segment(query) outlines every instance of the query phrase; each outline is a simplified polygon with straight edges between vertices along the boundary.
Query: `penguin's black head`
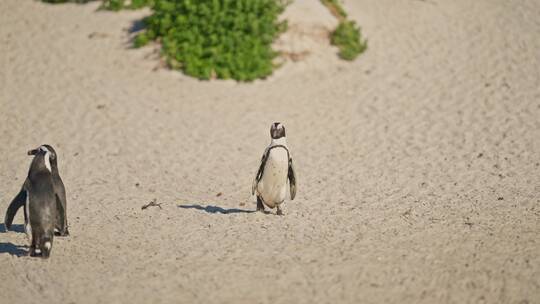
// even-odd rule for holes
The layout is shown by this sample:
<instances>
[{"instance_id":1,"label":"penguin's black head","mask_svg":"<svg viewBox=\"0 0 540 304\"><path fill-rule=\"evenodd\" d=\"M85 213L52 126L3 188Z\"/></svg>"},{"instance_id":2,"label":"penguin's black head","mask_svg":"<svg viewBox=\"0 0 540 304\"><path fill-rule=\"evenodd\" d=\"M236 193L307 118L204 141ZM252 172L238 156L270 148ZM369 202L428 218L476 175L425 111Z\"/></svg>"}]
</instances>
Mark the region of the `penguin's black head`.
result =
<instances>
[{"instance_id":1,"label":"penguin's black head","mask_svg":"<svg viewBox=\"0 0 540 304\"><path fill-rule=\"evenodd\" d=\"M278 139L286 136L285 134L285 130L284 126L280 123L278 122L274 122L271 126L270 133L272 138L274 139Z\"/></svg>"},{"instance_id":2,"label":"penguin's black head","mask_svg":"<svg viewBox=\"0 0 540 304\"><path fill-rule=\"evenodd\" d=\"M28 155L46 154L48 153L51 160L56 160L56 153L53 147L49 145L45 144L44 144L35 149L28 151Z\"/></svg>"},{"instance_id":3,"label":"penguin's black head","mask_svg":"<svg viewBox=\"0 0 540 304\"><path fill-rule=\"evenodd\" d=\"M49 145L44 144L46 145L42 145L35 149L28 151L28 155L34 155L36 160L42 158L45 166L48 170L52 172L52 170L57 170L57 156L55 150Z\"/></svg>"}]
</instances>

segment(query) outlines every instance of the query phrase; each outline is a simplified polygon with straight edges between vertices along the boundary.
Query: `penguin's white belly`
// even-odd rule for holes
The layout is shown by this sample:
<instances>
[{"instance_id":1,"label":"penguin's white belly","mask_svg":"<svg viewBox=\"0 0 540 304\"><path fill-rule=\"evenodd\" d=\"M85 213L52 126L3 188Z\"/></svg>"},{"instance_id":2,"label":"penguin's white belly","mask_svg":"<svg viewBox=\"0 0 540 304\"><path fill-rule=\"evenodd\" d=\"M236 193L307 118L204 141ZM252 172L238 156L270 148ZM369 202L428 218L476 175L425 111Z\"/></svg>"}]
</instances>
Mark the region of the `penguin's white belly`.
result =
<instances>
[{"instance_id":1,"label":"penguin's white belly","mask_svg":"<svg viewBox=\"0 0 540 304\"><path fill-rule=\"evenodd\" d=\"M271 151L270 152L265 166L263 175L258 184L257 190L266 205L272 208L281 203L285 200L287 188L288 160L288 155L286 150L280 148L276 148Z\"/></svg>"}]
</instances>

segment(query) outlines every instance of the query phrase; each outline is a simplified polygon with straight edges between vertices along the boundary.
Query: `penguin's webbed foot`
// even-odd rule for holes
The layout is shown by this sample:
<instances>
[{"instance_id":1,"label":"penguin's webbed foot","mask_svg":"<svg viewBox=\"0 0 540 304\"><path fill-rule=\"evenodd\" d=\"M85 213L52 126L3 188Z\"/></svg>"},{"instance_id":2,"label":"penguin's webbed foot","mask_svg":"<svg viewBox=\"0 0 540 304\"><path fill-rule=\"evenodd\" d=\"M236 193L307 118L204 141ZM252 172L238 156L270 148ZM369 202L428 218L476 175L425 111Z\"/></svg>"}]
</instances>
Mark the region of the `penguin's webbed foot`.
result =
<instances>
[{"instance_id":1,"label":"penguin's webbed foot","mask_svg":"<svg viewBox=\"0 0 540 304\"><path fill-rule=\"evenodd\" d=\"M34 248L30 248L30 250L28 254L31 257L41 257L42 255L41 251L38 249Z\"/></svg>"},{"instance_id":2,"label":"penguin's webbed foot","mask_svg":"<svg viewBox=\"0 0 540 304\"><path fill-rule=\"evenodd\" d=\"M276 214L280 216L282 216L285 214L281 211L283 210L278 206L277 205L277 210Z\"/></svg>"},{"instance_id":3,"label":"penguin's webbed foot","mask_svg":"<svg viewBox=\"0 0 540 304\"><path fill-rule=\"evenodd\" d=\"M50 257L50 250L46 249L45 250L44 249L40 255L41 258L46 259Z\"/></svg>"},{"instance_id":4,"label":"penguin's webbed foot","mask_svg":"<svg viewBox=\"0 0 540 304\"><path fill-rule=\"evenodd\" d=\"M55 230L54 233L55 236L66 237L70 235L68 228L64 229L63 231L59 231Z\"/></svg>"},{"instance_id":5,"label":"penguin's webbed foot","mask_svg":"<svg viewBox=\"0 0 540 304\"><path fill-rule=\"evenodd\" d=\"M257 196L257 207L256 211L259 211L264 213L265 211L265 209L261 199Z\"/></svg>"}]
</instances>

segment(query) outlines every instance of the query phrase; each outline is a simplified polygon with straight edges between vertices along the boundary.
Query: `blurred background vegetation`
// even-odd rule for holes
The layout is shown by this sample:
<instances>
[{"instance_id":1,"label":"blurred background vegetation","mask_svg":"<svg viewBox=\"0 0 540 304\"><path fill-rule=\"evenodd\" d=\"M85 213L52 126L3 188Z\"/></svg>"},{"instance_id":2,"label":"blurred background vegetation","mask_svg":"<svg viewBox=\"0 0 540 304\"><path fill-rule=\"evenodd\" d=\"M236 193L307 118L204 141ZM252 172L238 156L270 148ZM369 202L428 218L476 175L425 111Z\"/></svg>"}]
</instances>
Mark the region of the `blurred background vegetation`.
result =
<instances>
[{"instance_id":1,"label":"blurred background vegetation","mask_svg":"<svg viewBox=\"0 0 540 304\"><path fill-rule=\"evenodd\" d=\"M151 40L161 44L161 51L169 67L181 70L186 74L201 79L234 79L240 81L250 81L270 75L276 67L273 59L279 55L271 46L273 42L287 27L287 22L277 19L291 0L102 0L101 9L116 11L123 9L137 9L148 6L153 14L143 19L144 29L134 38L134 47L146 46ZM367 47L367 40L362 40L360 28L354 21L347 19L347 15L339 0L320 0L339 21L337 28L331 33L330 42L339 48L339 57L345 60L355 60ZM63 3L67 2L84 3L93 0L41 0L50 3Z\"/></svg>"},{"instance_id":2,"label":"blurred background vegetation","mask_svg":"<svg viewBox=\"0 0 540 304\"><path fill-rule=\"evenodd\" d=\"M278 17L285 7L283 3L273 0L219 0L177 1L155 0L152 8L153 14L144 19L146 29L135 38L135 47L147 44L151 40L160 40L162 47L162 53L165 57L169 66L183 70L187 74L202 79L218 78L223 79L231 78L242 81L248 81L265 77L271 74L274 68L273 59L279 54L271 49L271 45L278 35L286 29L286 22L278 22Z\"/></svg>"}]
</instances>

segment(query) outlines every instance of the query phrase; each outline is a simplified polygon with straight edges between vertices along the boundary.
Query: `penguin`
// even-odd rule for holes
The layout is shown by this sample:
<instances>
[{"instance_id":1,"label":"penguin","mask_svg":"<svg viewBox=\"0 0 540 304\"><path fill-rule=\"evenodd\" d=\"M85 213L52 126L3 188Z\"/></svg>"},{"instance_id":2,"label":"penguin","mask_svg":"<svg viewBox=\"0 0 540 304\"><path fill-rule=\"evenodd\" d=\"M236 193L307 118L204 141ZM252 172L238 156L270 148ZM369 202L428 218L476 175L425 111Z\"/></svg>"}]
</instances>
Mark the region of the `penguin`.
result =
<instances>
[{"instance_id":1,"label":"penguin","mask_svg":"<svg viewBox=\"0 0 540 304\"><path fill-rule=\"evenodd\" d=\"M297 188L296 181L296 176L291 155L287 146L285 128L281 123L276 122L272 124L270 129L271 141L270 145L266 148L262 157L260 165L252 185L252 195L256 194L257 200L257 211L264 212L264 205L277 209L276 215L284 215L280 206L286 198L287 184L289 185L290 199L294 200Z\"/></svg>"},{"instance_id":2,"label":"penguin","mask_svg":"<svg viewBox=\"0 0 540 304\"><path fill-rule=\"evenodd\" d=\"M52 248L54 235L57 219L57 197L55 190L53 176L51 166L51 153L47 148L42 146L35 151L30 151L34 157L30 166L28 176L23 186L21 191L17 196L20 200L24 200L25 230L31 243L29 253L30 256L40 256L44 258L49 258Z\"/></svg>"},{"instance_id":3,"label":"penguin","mask_svg":"<svg viewBox=\"0 0 540 304\"><path fill-rule=\"evenodd\" d=\"M52 175L53 184L57 211L56 213L55 230L55 235L60 236L68 236L69 234L67 219L67 205L65 188L62 180L59 174L57 162L57 154L53 147L45 144L38 147L38 148L28 151L28 155L37 155L41 153L45 153L48 160L46 163L46 167ZM26 210L27 195L25 189L25 188L29 181L28 177L23 185L22 189L12 201L9 206L6 213L4 222L7 229L10 229L14 218L19 208L25 206L25 212ZM25 227L28 222L27 213L24 213L25 219Z\"/></svg>"}]
</instances>

